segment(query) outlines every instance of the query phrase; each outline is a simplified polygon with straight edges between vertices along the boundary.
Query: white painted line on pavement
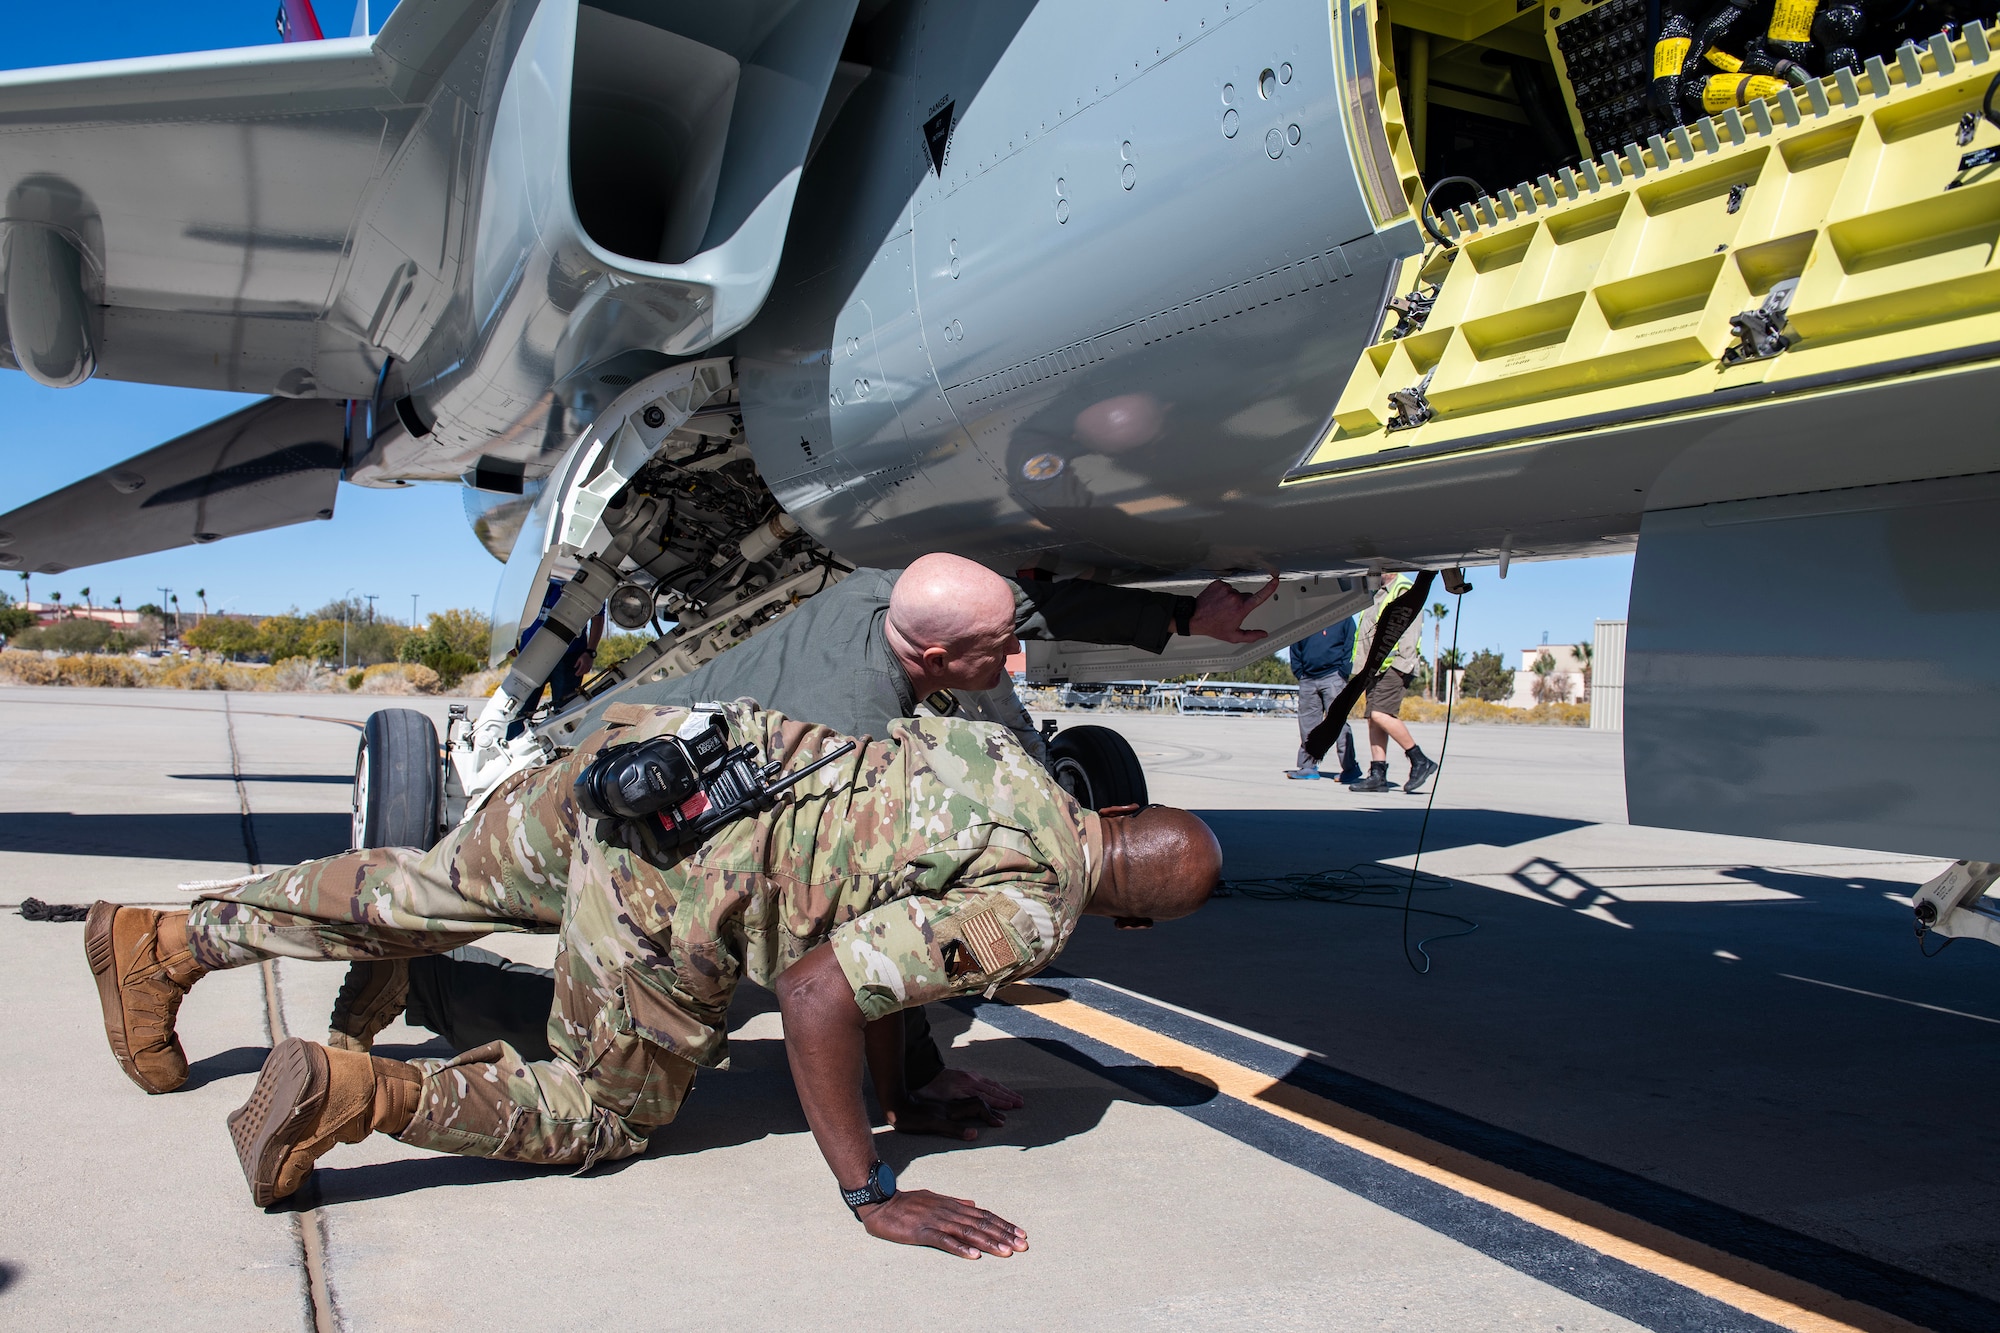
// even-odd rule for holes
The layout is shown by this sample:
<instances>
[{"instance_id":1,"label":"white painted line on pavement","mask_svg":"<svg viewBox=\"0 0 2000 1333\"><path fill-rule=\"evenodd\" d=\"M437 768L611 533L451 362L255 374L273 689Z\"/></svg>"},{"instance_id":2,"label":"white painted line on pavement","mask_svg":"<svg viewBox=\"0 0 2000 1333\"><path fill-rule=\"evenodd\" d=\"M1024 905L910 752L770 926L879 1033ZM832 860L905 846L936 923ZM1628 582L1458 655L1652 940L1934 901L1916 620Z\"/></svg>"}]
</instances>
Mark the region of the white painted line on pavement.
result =
<instances>
[{"instance_id":1,"label":"white painted line on pavement","mask_svg":"<svg viewBox=\"0 0 2000 1333\"><path fill-rule=\"evenodd\" d=\"M2000 1025L2000 1019L1980 1015L1839 984L1780 972L1779 976L1797 981L1941 1013L1993 1024Z\"/></svg>"}]
</instances>

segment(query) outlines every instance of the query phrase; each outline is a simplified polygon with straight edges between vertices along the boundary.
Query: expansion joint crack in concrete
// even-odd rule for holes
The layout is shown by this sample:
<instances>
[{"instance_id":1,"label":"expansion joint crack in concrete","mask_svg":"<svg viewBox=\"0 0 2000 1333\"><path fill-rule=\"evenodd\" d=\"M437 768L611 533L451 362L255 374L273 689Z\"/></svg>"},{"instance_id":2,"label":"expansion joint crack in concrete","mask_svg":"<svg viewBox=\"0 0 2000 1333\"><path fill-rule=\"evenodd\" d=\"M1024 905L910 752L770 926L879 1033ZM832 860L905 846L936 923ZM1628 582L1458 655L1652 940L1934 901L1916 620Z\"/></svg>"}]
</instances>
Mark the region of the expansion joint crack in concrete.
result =
<instances>
[{"instance_id":1,"label":"expansion joint crack in concrete","mask_svg":"<svg viewBox=\"0 0 2000 1333\"><path fill-rule=\"evenodd\" d=\"M291 1222L305 1283L304 1295L312 1333L341 1333L343 1326L332 1288L327 1257L327 1240L324 1214L313 1207L294 1213ZM232 777L238 800L246 864L253 875L264 872L252 822L252 812L243 777L243 766L228 696L224 693L224 708ZM265 1019L269 1044L274 1047L288 1036L275 960L266 959L259 964L265 1007Z\"/></svg>"}]
</instances>

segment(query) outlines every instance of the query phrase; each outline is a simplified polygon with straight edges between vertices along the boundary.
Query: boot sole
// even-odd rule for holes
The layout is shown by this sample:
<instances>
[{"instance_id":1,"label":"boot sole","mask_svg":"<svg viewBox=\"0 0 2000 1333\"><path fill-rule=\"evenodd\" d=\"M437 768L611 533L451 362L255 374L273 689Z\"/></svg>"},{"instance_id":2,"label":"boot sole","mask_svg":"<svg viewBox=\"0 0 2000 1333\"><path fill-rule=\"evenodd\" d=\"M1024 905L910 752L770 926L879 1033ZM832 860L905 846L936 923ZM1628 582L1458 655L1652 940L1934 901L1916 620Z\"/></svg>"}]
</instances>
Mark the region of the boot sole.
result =
<instances>
[{"instance_id":1,"label":"boot sole","mask_svg":"<svg viewBox=\"0 0 2000 1333\"><path fill-rule=\"evenodd\" d=\"M329 1078L325 1055L312 1043L299 1038L286 1038L275 1047L265 1063L249 1100L228 1118L229 1131L255 1205L267 1208L277 1201L276 1180L288 1152L298 1142L297 1127L312 1125L325 1100Z\"/></svg>"},{"instance_id":2,"label":"boot sole","mask_svg":"<svg viewBox=\"0 0 2000 1333\"><path fill-rule=\"evenodd\" d=\"M113 939L113 924L119 905L99 900L91 908L86 919L85 944L87 960L97 986L108 1042L121 1069L133 1083L151 1096L174 1091L180 1084L169 1087L156 1086L143 1077L132 1058L126 1028Z\"/></svg>"}]
</instances>

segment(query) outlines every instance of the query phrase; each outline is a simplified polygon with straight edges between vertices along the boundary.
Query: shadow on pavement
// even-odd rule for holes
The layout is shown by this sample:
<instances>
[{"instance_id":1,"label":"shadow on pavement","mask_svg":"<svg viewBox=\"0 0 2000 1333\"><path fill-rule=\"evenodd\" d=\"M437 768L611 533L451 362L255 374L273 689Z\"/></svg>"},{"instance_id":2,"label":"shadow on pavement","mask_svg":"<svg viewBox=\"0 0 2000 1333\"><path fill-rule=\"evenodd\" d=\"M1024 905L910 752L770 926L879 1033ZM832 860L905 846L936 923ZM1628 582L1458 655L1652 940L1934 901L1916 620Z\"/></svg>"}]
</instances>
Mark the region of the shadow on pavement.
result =
<instances>
[{"instance_id":1,"label":"shadow on pavement","mask_svg":"<svg viewBox=\"0 0 2000 1333\"><path fill-rule=\"evenodd\" d=\"M232 810L167 814L77 814L62 812L0 812L0 853L33 853L242 863L245 856L242 817ZM287 865L346 850L351 832L351 817L344 813L279 812L254 814L252 823L260 859L265 865Z\"/></svg>"},{"instance_id":2,"label":"shadow on pavement","mask_svg":"<svg viewBox=\"0 0 2000 1333\"><path fill-rule=\"evenodd\" d=\"M1194 810L1213 829L1223 848L1227 875L1233 878L1291 873L1298 870L1351 865L1408 855L1413 850L1424 814L1422 797L1412 797L1407 808L1370 807L1326 810ZM1434 810L1425 839L1426 852L1471 845L1514 846L1585 826L1585 821L1484 809L1449 809ZM1351 799L1341 788L1339 799Z\"/></svg>"},{"instance_id":3,"label":"shadow on pavement","mask_svg":"<svg viewBox=\"0 0 2000 1333\"><path fill-rule=\"evenodd\" d=\"M361 1202L393 1197L419 1190L478 1185L548 1175L573 1174L573 1168L527 1165L484 1158L438 1154L402 1161L354 1167L319 1165L300 1190L266 1210L274 1214L306 1211L316 1207Z\"/></svg>"},{"instance_id":4,"label":"shadow on pavement","mask_svg":"<svg viewBox=\"0 0 2000 1333\"><path fill-rule=\"evenodd\" d=\"M1723 864L1690 854L1688 865L1594 864L1617 856L1565 857L1560 845L1506 851L1563 823L1482 812L1438 811L1429 848L1484 843L1495 849L1476 875L1415 896L1418 907L1464 915L1479 931L1429 945L1436 966L1420 976L1408 959L1400 893L1341 902L1217 900L1198 916L1133 937L1086 918L1059 966L1313 1051L1313 1064L1660 1185L1992 1302L2000 1299L2000 1171L1982 1130L2000 1096L1993 1017L2000 1013L2000 951L1963 948L1924 958L1911 934L1907 880ZM1342 869L1367 856L1407 855L1415 839L1358 812L1214 812L1234 877ZM1436 921L1414 917L1407 941L1432 933Z\"/></svg>"},{"instance_id":5,"label":"shadow on pavement","mask_svg":"<svg viewBox=\"0 0 2000 1333\"><path fill-rule=\"evenodd\" d=\"M243 774L241 780L246 783L317 784L344 786L351 786L354 780L353 774L347 773L331 774ZM175 780L231 782L237 781L237 775L224 773L201 773L169 774L165 776Z\"/></svg>"},{"instance_id":6,"label":"shadow on pavement","mask_svg":"<svg viewBox=\"0 0 2000 1333\"><path fill-rule=\"evenodd\" d=\"M222 1079L259 1072L270 1053L270 1048L265 1046L239 1046L192 1061L188 1064L188 1077L180 1091L191 1091Z\"/></svg>"}]
</instances>

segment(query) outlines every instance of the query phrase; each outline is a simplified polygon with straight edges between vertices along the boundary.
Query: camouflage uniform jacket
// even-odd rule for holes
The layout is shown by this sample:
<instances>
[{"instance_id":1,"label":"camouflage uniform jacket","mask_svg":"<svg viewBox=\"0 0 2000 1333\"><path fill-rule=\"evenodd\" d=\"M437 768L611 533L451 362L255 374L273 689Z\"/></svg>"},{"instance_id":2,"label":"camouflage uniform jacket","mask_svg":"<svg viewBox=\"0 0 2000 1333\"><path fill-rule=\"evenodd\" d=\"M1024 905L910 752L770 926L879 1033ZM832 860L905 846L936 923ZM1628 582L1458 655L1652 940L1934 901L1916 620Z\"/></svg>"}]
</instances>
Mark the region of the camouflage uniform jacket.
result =
<instances>
[{"instance_id":1,"label":"camouflage uniform jacket","mask_svg":"<svg viewBox=\"0 0 2000 1333\"><path fill-rule=\"evenodd\" d=\"M632 927L662 951L650 978L627 971L631 1018L650 1039L699 1064L717 1066L726 1057L724 1015L739 975L768 987L813 947L830 943L867 1019L1031 975L1065 946L1103 865L1099 818L1070 799L1002 726L955 719L899 719L886 742L868 742L792 789L768 813L724 827L657 874L642 856L611 857L613 880ZM721 706L733 745L748 742L794 769L842 742L843 736L738 702ZM677 730L691 717L686 709L628 706L611 710L610 744ZM629 993L635 979L651 995Z\"/></svg>"}]
</instances>

